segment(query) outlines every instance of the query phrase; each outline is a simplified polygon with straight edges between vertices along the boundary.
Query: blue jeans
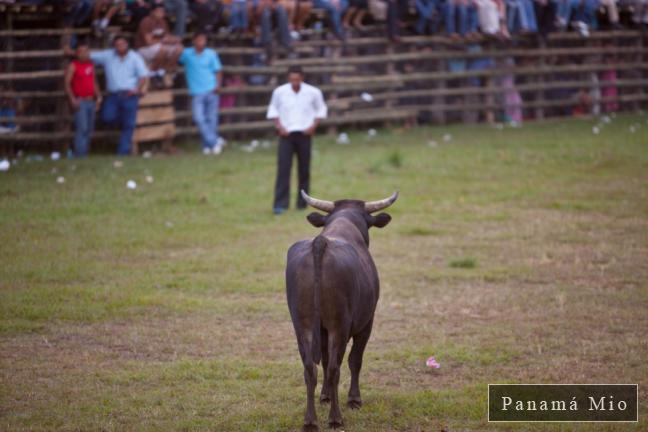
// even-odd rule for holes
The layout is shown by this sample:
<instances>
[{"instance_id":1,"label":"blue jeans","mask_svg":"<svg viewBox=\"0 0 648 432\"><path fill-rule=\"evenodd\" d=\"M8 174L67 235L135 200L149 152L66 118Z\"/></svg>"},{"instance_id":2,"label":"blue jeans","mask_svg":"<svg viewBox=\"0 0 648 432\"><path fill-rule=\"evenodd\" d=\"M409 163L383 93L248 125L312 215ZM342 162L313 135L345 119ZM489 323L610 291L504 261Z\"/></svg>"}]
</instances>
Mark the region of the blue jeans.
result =
<instances>
[{"instance_id":1,"label":"blue jeans","mask_svg":"<svg viewBox=\"0 0 648 432\"><path fill-rule=\"evenodd\" d=\"M457 4L450 0L446 2L445 9L445 20L446 32L449 34L457 33L457 16L458 18L458 33L462 36L469 32L475 32L477 29L477 12L475 6L471 5Z\"/></svg>"},{"instance_id":2,"label":"blue jeans","mask_svg":"<svg viewBox=\"0 0 648 432\"><path fill-rule=\"evenodd\" d=\"M91 13L93 8L93 0L79 0L69 11L64 18L64 25L69 26L78 26L83 24L87 20Z\"/></svg>"},{"instance_id":3,"label":"blue jeans","mask_svg":"<svg viewBox=\"0 0 648 432\"><path fill-rule=\"evenodd\" d=\"M106 98L103 105L102 114L102 120L107 123L120 122L121 132L117 152L120 155L128 155L131 151L131 145L133 133L136 125L136 120L139 98L137 95L128 96L126 92L120 92L116 93L110 93Z\"/></svg>"},{"instance_id":4,"label":"blue jeans","mask_svg":"<svg viewBox=\"0 0 648 432\"><path fill-rule=\"evenodd\" d=\"M239 29L244 30L248 27L247 4L244 2L235 1L231 3L230 9L230 13L229 24L232 29Z\"/></svg>"},{"instance_id":5,"label":"blue jeans","mask_svg":"<svg viewBox=\"0 0 648 432\"><path fill-rule=\"evenodd\" d=\"M74 155L77 157L87 157L89 145L94 128L95 114L95 101L91 99L83 99L79 101L79 109L74 113L75 126L74 149Z\"/></svg>"},{"instance_id":6,"label":"blue jeans","mask_svg":"<svg viewBox=\"0 0 648 432\"><path fill-rule=\"evenodd\" d=\"M435 0L416 0L415 4L419 17L415 26L415 29L418 34L425 34L429 27L430 34L435 34L438 21L439 9L439 3Z\"/></svg>"},{"instance_id":7,"label":"blue jeans","mask_svg":"<svg viewBox=\"0 0 648 432\"><path fill-rule=\"evenodd\" d=\"M538 32L536 17L533 4L533 0L506 0L506 6L507 24L508 30L512 33L521 30L529 32Z\"/></svg>"},{"instance_id":8,"label":"blue jeans","mask_svg":"<svg viewBox=\"0 0 648 432\"><path fill-rule=\"evenodd\" d=\"M13 120L15 119L16 114L14 109L9 107L0 107L0 127L15 128L16 126Z\"/></svg>"},{"instance_id":9,"label":"blue jeans","mask_svg":"<svg viewBox=\"0 0 648 432\"><path fill-rule=\"evenodd\" d=\"M180 37L184 36L186 29L186 25L188 17L189 11L188 0L165 0L164 4L167 14L171 14L175 16L175 21L173 33L176 36Z\"/></svg>"},{"instance_id":10,"label":"blue jeans","mask_svg":"<svg viewBox=\"0 0 648 432\"><path fill-rule=\"evenodd\" d=\"M593 24L595 18L595 14L599 4L599 0L583 0L581 4L581 0L558 0L557 5L557 12L556 14L560 21L564 26L568 25L573 14L575 11L574 18L575 21L581 21L589 25Z\"/></svg>"},{"instance_id":11,"label":"blue jeans","mask_svg":"<svg viewBox=\"0 0 648 432\"><path fill-rule=\"evenodd\" d=\"M263 46L268 46L272 44L272 16L274 12L276 18L279 35L279 42L285 47L290 47L291 43L291 39L287 11L280 5L275 3L274 8L269 7L265 7L262 12L261 17L261 42Z\"/></svg>"},{"instance_id":12,"label":"blue jeans","mask_svg":"<svg viewBox=\"0 0 648 432\"><path fill-rule=\"evenodd\" d=\"M333 31L336 36L341 37L344 35L344 31L342 27L341 20L342 15L348 7L348 2L345 0L341 0L339 9L334 6L330 1L326 0L314 0L314 7L320 9L324 9L327 13L329 17Z\"/></svg>"},{"instance_id":13,"label":"blue jeans","mask_svg":"<svg viewBox=\"0 0 648 432\"><path fill-rule=\"evenodd\" d=\"M192 111L193 119L197 126L201 135L203 148L213 149L216 146L218 138L218 116L219 96L213 92L203 93L205 94L192 95Z\"/></svg>"}]
</instances>

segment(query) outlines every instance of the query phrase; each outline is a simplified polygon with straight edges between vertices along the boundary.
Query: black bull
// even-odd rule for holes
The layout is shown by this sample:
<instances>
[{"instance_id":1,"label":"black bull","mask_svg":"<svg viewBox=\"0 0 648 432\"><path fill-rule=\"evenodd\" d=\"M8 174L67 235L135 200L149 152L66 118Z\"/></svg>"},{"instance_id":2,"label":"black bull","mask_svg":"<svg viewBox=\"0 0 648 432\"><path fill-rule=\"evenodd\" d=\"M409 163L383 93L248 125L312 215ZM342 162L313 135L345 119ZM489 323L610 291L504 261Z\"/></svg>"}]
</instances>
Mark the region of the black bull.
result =
<instances>
[{"instance_id":1,"label":"black bull","mask_svg":"<svg viewBox=\"0 0 648 432\"><path fill-rule=\"evenodd\" d=\"M397 198L397 193L384 200L366 203L358 200L323 201L310 197L302 190L302 195L308 204L328 214L310 213L307 218L312 225L324 228L320 235L311 240L305 240L295 243L288 251L286 273L287 300L304 368L304 377L307 389L307 405L303 427L305 431L318 431L314 400L314 394L317 381L317 366L321 358L324 374L320 402L330 402L329 427L342 427L342 418L339 406L338 391L340 368L349 339L354 338L348 362L351 373L351 381L348 397L348 406L353 409L361 407L359 379L363 353L371 333L375 309L379 296L379 280L376 268L368 249L369 243L368 230L373 226L381 228L387 225L392 218L384 212L374 216L370 214L390 206Z\"/></svg>"}]
</instances>

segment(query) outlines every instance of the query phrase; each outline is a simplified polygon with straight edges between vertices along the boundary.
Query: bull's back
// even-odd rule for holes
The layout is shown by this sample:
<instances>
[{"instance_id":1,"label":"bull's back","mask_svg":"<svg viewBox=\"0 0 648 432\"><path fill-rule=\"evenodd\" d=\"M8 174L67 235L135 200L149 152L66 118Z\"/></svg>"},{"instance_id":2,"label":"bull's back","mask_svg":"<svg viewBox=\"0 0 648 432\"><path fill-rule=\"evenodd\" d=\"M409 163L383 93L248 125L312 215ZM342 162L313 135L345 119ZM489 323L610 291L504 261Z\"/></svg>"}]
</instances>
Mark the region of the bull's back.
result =
<instances>
[{"instance_id":1,"label":"bull's back","mask_svg":"<svg viewBox=\"0 0 648 432\"><path fill-rule=\"evenodd\" d=\"M319 308L322 325L326 328L342 323L346 326L351 326L352 333L361 330L373 316L378 298L378 284L376 271L370 256L349 243L335 239L327 239L326 247L321 259L321 279ZM305 323L314 312L315 284L315 270L311 239L295 243L289 250L286 272L287 296L292 319Z\"/></svg>"}]
</instances>

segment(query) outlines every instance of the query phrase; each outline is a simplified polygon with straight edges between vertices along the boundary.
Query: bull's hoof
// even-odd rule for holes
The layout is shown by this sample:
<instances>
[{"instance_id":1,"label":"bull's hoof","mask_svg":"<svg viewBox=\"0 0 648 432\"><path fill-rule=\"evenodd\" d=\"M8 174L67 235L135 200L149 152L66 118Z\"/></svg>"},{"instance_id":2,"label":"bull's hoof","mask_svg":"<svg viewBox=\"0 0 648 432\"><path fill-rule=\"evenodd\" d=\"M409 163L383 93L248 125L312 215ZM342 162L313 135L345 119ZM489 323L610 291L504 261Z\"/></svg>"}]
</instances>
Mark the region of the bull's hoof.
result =
<instances>
[{"instance_id":1,"label":"bull's hoof","mask_svg":"<svg viewBox=\"0 0 648 432\"><path fill-rule=\"evenodd\" d=\"M321 394L320 397L320 403L323 404L330 403L330 397L326 394Z\"/></svg>"},{"instance_id":2,"label":"bull's hoof","mask_svg":"<svg viewBox=\"0 0 648 432\"><path fill-rule=\"evenodd\" d=\"M301 431L304 432L319 432L319 428L317 424L304 424L302 427Z\"/></svg>"},{"instance_id":3,"label":"bull's hoof","mask_svg":"<svg viewBox=\"0 0 648 432\"><path fill-rule=\"evenodd\" d=\"M341 419L337 420L329 420L328 424L329 428L334 429L341 428L343 425L343 423Z\"/></svg>"},{"instance_id":4,"label":"bull's hoof","mask_svg":"<svg viewBox=\"0 0 648 432\"><path fill-rule=\"evenodd\" d=\"M353 409L357 409L361 408L362 404L362 402L360 398L359 397L355 398L356 397L352 398L349 398L347 402L347 404L348 408Z\"/></svg>"}]
</instances>

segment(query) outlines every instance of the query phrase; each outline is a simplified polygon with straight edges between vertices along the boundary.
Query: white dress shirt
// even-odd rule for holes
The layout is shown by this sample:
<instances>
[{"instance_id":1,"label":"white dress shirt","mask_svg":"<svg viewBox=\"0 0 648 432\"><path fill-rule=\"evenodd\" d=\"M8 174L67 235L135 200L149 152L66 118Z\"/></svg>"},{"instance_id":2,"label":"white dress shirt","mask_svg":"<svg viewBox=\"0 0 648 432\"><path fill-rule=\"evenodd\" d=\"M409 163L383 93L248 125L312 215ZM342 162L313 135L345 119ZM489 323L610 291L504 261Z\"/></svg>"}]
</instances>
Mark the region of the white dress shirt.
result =
<instances>
[{"instance_id":1,"label":"white dress shirt","mask_svg":"<svg viewBox=\"0 0 648 432\"><path fill-rule=\"evenodd\" d=\"M287 132L303 132L312 126L316 119L324 119L327 115L327 108L321 90L311 85L302 82L298 92L294 91L290 83L279 86L273 92L267 113L267 119L278 119Z\"/></svg>"}]
</instances>

